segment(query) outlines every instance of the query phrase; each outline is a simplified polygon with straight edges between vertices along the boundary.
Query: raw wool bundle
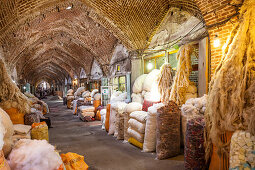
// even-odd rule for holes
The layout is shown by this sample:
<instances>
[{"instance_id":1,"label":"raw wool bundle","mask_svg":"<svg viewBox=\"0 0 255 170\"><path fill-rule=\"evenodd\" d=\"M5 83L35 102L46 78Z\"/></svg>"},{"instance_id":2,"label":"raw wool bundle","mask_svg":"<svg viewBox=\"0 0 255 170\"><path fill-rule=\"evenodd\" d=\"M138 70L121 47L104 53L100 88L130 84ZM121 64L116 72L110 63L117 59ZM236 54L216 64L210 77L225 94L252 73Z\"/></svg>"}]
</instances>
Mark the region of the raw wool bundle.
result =
<instances>
[{"instance_id":1,"label":"raw wool bundle","mask_svg":"<svg viewBox=\"0 0 255 170\"><path fill-rule=\"evenodd\" d=\"M124 102L126 100L127 96L127 92L121 93L118 92L114 93L111 97L111 101L110 102L111 104L117 102Z\"/></svg>"},{"instance_id":2,"label":"raw wool bundle","mask_svg":"<svg viewBox=\"0 0 255 170\"><path fill-rule=\"evenodd\" d=\"M43 101L41 101L43 105L43 111L44 109L46 113L47 113L51 112L49 110L48 104Z\"/></svg>"},{"instance_id":3,"label":"raw wool bundle","mask_svg":"<svg viewBox=\"0 0 255 170\"><path fill-rule=\"evenodd\" d=\"M175 102L171 101L168 103L169 104L164 106L157 110L157 129L156 134L157 140L156 149L157 159L166 159L170 157L177 156L180 152L180 110L178 106Z\"/></svg>"},{"instance_id":4,"label":"raw wool bundle","mask_svg":"<svg viewBox=\"0 0 255 170\"><path fill-rule=\"evenodd\" d=\"M238 129L233 135L231 139L230 150L230 170L243 169L255 169L255 136L252 136L249 132L243 131L239 131Z\"/></svg>"},{"instance_id":5,"label":"raw wool bundle","mask_svg":"<svg viewBox=\"0 0 255 170\"><path fill-rule=\"evenodd\" d=\"M90 96L92 94L88 91L86 91L82 93L82 98L85 98Z\"/></svg>"},{"instance_id":6,"label":"raw wool bundle","mask_svg":"<svg viewBox=\"0 0 255 170\"><path fill-rule=\"evenodd\" d=\"M131 102L133 103L130 103L125 107L124 112L124 142L127 142L129 138L129 135L127 131L129 126L128 124L130 112L131 114L134 111L141 111L142 109L142 104L135 102Z\"/></svg>"},{"instance_id":7,"label":"raw wool bundle","mask_svg":"<svg viewBox=\"0 0 255 170\"><path fill-rule=\"evenodd\" d=\"M13 139L15 144L18 140L23 139L31 139L31 135L30 130L31 130L31 126L27 125L26 125L16 124L18 125L14 125L14 132Z\"/></svg>"},{"instance_id":8,"label":"raw wool bundle","mask_svg":"<svg viewBox=\"0 0 255 170\"><path fill-rule=\"evenodd\" d=\"M34 95L28 92L26 92L23 94L29 98L36 98Z\"/></svg>"},{"instance_id":9,"label":"raw wool bundle","mask_svg":"<svg viewBox=\"0 0 255 170\"><path fill-rule=\"evenodd\" d=\"M189 76L192 70L191 61L191 54L193 53L194 49L194 47L188 44L186 45L181 46L177 54L177 58L178 62L177 66L177 70L172 87L170 96L170 100L171 100L178 104L176 105L181 105L185 103L187 90L188 90L189 86L193 86L192 82L189 80Z\"/></svg>"},{"instance_id":10,"label":"raw wool bundle","mask_svg":"<svg viewBox=\"0 0 255 170\"><path fill-rule=\"evenodd\" d=\"M0 59L0 101L0 107L1 107L5 110L12 108L15 108L23 114L30 113L30 106L31 104L28 98L23 94L12 80L7 72L6 68L3 61Z\"/></svg>"},{"instance_id":11,"label":"raw wool bundle","mask_svg":"<svg viewBox=\"0 0 255 170\"><path fill-rule=\"evenodd\" d=\"M146 124L140 122L132 118L130 118L128 122L129 126L130 127L140 133L144 134L145 132L145 128Z\"/></svg>"},{"instance_id":12,"label":"raw wool bundle","mask_svg":"<svg viewBox=\"0 0 255 170\"><path fill-rule=\"evenodd\" d=\"M100 112L101 116L102 130L105 130L105 125L106 113L106 109L102 109Z\"/></svg>"},{"instance_id":13,"label":"raw wool bundle","mask_svg":"<svg viewBox=\"0 0 255 170\"><path fill-rule=\"evenodd\" d=\"M157 80L160 73L160 70L156 69L155 69L151 71L146 77L143 84L143 90L150 92L152 90L153 86L153 85L157 84Z\"/></svg>"},{"instance_id":14,"label":"raw wool bundle","mask_svg":"<svg viewBox=\"0 0 255 170\"><path fill-rule=\"evenodd\" d=\"M102 94L98 93L94 95L94 100L101 100L101 95Z\"/></svg>"},{"instance_id":15,"label":"raw wool bundle","mask_svg":"<svg viewBox=\"0 0 255 170\"><path fill-rule=\"evenodd\" d=\"M90 94L93 99L94 97L94 95L100 91L98 89L94 89L91 93L92 94Z\"/></svg>"},{"instance_id":16,"label":"raw wool bundle","mask_svg":"<svg viewBox=\"0 0 255 170\"><path fill-rule=\"evenodd\" d=\"M132 102L135 102L143 104L143 98L141 93L132 93L131 98L132 98Z\"/></svg>"},{"instance_id":17,"label":"raw wool bundle","mask_svg":"<svg viewBox=\"0 0 255 170\"><path fill-rule=\"evenodd\" d=\"M142 74L144 75L139 76L135 81L132 89L133 93L141 93L143 90L143 85L145 80L147 76L147 74Z\"/></svg>"},{"instance_id":18,"label":"raw wool bundle","mask_svg":"<svg viewBox=\"0 0 255 170\"><path fill-rule=\"evenodd\" d=\"M73 96L74 90L73 89L69 89L67 92L67 96Z\"/></svg>"},{"instance_id":19,"label":"raw wool bundle","mask_svg":"<svg viewBox=\"0 0 255 170\"><path fill-rule=\"evenodd\" d=\"M3 151L5 156L7 156L10 152L12 148L13 142L13 137L12 139L14 132L13 124L9 116L5 111L0 108L0 113L3 125L6 131L4 135L4 142Z\"/></svg>"},{"instance_id":20,"label":"raw wool bundle","mask_svg":"<svg viewBox=\"0 0 255 170\"><path fill-rule=\"evenodd\" d=\"M47 170L57 170L63 163L60 156L55 152L55 148L46 141L44 140L38 140L20 139L16 144L13 149L8 158L8 162L12 170Z\"/></svg>"},{"instance_id":21,"label":"raw wool bundle","mask_svg":"<svg viewBox=\"0 0 255 170\"><path fill-rule=\"evenodd\" d=\"M144 134L138 132L130 127L129 127L127 131L129 133L129 137L132 137L138 141L138 142L143 143L144 141Z\"/></svg>"},{"instance_id":22,"label":"raw wool bundle","mask_svg":"<svg viewBox=\"0 0 255 170\"><path fill-rule=\"evenodd\" d=\"M164 106L163 102L158 104L155 104L152 106L148 108L148 113L146 123L145 134L143 147L143 151L146 152L154 152L156 149L156 124L157 118L156 120L157 110L160 108Z\"/></svg>"},{"instance_id":23,"label":"raw wool bundle","mask_svg":"<svg viewBox=\"0 0 255 170\"><path fill-rule=\"evenodd\" d=\"M198 117L196 117L189 120L188 121L187 126L187 130L185 135L186 141L184 152L184 155L185 169L206 169L205 156L205 151L203 143L204 143L204 134L205 124L204 117L202 116Z\"/></svg>"},{"instance_id":24,"label":"raw wool bundle","mask_svg":"<svg viewBox=\"0 0 255 170\"><path fill-rule=\"evenodd\" d=\"M251 133L255 132L254 122L249 121L251 117L254 120L255 102L254 103L255 88L255 47L255 10L254 12L255 5L255 0L245 0L241 8L240 13L239 22L234 28L226 44L221 61L215 72L214 77L211 82L206 113L206 127L207 131L206 140L206 158L209 159L212 151L212 143L216 145L219 149L219 153L229 153L229 144L225 146L220 137L225 131L247 130Z\"/></svg>"},{"instance_id":25,"label":"raw wool bundle","mask_svg":"<svg viewBox=\"0 0 255 170\"><path fill-rule=\"evenodd\" d=\"M79 87L74 94L74 96L81 96L83 92L87 91L86 90L85 87Z\"/></svg>"},{"instance_id":26,"label":"raw wool bundle","mask_svg":"<svg viewBox=\"0 0 255 170\"><path fill-rule=\"evenodd\" d=\"M173 80L173 74L171 66L169 63L167 63L162 65L160 71L161 69L160 74L158 78L158 90L161 96L161 102L167 104L170 100L170 96Z\"/></svg>"}]
</instances>

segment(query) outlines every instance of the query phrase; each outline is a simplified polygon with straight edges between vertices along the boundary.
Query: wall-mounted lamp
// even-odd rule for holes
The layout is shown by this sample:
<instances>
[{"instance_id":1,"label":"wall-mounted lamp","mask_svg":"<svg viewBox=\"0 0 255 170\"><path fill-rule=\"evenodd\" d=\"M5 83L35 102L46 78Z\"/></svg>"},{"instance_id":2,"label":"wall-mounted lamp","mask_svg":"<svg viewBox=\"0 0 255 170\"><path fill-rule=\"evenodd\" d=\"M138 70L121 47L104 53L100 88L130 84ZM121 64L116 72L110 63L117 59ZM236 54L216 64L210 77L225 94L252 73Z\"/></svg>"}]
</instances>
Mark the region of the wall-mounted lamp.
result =
<instances>
[{"instance_id":1,"label":"wall-mounted lamp","mask_svg":"<svg viewBox=\"0 0 255 170\"><path fill-rule=\"evenodd\" d=\"M25 90L26 88L24 85L23 89Z\"/></svg>"},{"instance_id":2,"label":"wall-mounted lamp","mask_svg":"<svg viewBox=\"0 0 255 170\"><path fill-rule=\"evenodd\" d=\"M220 38L219 40L218 35L215 35L214 40L214 47L216 48L220 46Z\"/></svg>"},{"instance_id":3,"label":"wall-mounted lamp","mask_svg":"<svg viewBox=\"0 0 255 170\"><path fill-rule=\"evenodd\" d=\"M147 69L151 70L153 67L153 65L150 60L149 63L147 65Z\"/></svg>"}]
</instances>

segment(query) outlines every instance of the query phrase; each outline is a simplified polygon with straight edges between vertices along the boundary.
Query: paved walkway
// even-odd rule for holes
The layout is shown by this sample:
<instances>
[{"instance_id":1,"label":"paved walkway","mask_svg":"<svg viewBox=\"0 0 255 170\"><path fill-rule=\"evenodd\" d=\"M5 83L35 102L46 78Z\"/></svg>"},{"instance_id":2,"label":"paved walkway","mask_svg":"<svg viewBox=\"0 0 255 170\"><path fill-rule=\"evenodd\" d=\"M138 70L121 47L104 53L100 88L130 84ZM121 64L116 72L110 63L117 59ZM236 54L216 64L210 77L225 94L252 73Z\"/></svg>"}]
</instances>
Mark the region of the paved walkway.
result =
<instances>
[{"instance_id":1,"label":"paved walkway","mask_svg":"<svg viewBox=\"0 0 255 170\"><path fill-rule=\"evenodd\" d=\"M49 128L50 139L50 143L57 147L57 149L61 151L61 153L74 152L84 156L85 158L85 162L89 165L91 170L180 170L184 169L183 154L177 157L170 160L155 160L155 153L144 153L139 149L127 143L125 144L121 141L117 140L112 136L107 135L107 133L101 129L100 121L89 122L83 122L77 117L72 115L71 110L66 108L63 104L61 100L50 100L53 98L48 98L50 99L44 100L48 103L51 112L48 117L51 117L52 123L53 128Z\"/></svg>"}]
</instances>

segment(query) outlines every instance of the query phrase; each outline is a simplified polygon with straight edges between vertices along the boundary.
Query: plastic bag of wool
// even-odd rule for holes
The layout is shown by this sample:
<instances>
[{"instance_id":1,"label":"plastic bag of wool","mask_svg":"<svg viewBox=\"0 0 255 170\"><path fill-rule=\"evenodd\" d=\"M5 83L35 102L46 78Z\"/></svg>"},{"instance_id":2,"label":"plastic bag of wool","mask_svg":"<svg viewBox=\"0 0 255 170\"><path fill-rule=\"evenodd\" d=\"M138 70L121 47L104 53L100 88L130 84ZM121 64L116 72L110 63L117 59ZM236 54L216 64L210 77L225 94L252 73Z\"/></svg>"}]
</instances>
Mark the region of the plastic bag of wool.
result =
<instances>
[{"instance_id":1,"label":"plastic bag of wool","mask_svg":"<svg viewBox=\"0 0 255 170\"><path fill-rule=\"evenodd\" d=\"M218 153L223 153L224 151L228 151L229 145L224 145L224 143L220 137L225 131L247 130L254 136L255 130L255 118L254 114L255 110L255 70L255 25L254 27L255 19L255 0L244 0L243 4L240 11L239 19L236 26L233 29L225 46L220 64L217 67L210 85L206 115L206 133L207 131L206 140L206 157L208 161L212 151L212 143L216 145L219 148Z\"/></svg>"},{"instance_id":2,"label":"plastic bag of wool","mask_svg":"<svg viewBox=\"0 0 255 170\"><path fill-rule=\"evenodd\" d=\"M91 93L92 94L90 94L92 98L93 98L95 94L99 92L99 90L98 89L94 89Z\"/></svg>"},{"instance_id":3,"label":"plastic bag of wool","mask_svg":"<svg viewBox=\"0 0 255 170\"><path fill-rule=\"evenodd\" d=\"M116 117L115 124L115 129L114 136L118 138L116 139L123 139L124 137L124 110L127 105L125 102L118 102L117 107ZM120 136L119 134L120 132Z\"/></svg>"},{"instance_id":4,"label":"plastic bag of wool","mask_svg":"<svg viewBox=\"0 0 255 170\"><path fill-rule=\"evenodd\" d=\"M17 110L23 114L30 113L30 109L31 105L30 100L23 94L12 80L8 73L7 72L4 62L0 59L0 101L0 107L1 107L5 110L13 108L19 109Z\"/></svg>"},{"instance_id":5,"label":"plastic bag of wool","mask_svg":"<svg viewBox=\"0 0 255 170\"><path fill-rule=\"evenodd\" d=\"M9 116L5 111L0 108L0 113L3 125L5 129L4 139L4 143L3 150L5 156L7 156L10 152L12 148L13 142L13 138L12 138L14 133L14 129L12 121L11 121Z\"/></svg>"},{"instance_id":6,"label":"plastic bag of wool","mask_svg":"<svg viewBox=\"0 0 255 170\"><path fill-rule=\"evenodd\" d=\"M143 90L143 84L147 76L147 74L144 74L140 76L135 80L132 90L133 90L133 93L141 93Z\"/></svg>"},{"instance_id":7,"label":"plastic bag of wool","mask_svg":"<svg viewBox=\"0 0 255 170\"><path fill-rule=\"evenodd\" d=\"M166 159L170 157L177 156L180 152L180 110L178 106L175 102L171 101L168 103L169 104L164 106L157 110L158 114L157 115L157 128L156 135L157 139L156 150L156 158L159 159Z\"/></svg>"},{"instance_id":8,"label":"plastic bag of wool","mask_svg":"<svg viewBox=\"0 0 255 170\"><path fill-rule=\"evenodd\" d=\"M102 129L105 130L105 126L106 114L106 109L103 109L100 111L101 117Z\"/></svg>"},{"instance_id":9,"label":"plastic bag of wool","mask_svg":"<svg viewBox=\"0 0 255 170\"><path fill-rule=\"evenodd\" d=\"M189 76L192 70L191 59L191 55L194 51L194 49L192 45L188 44L186 45L181 46L177 54L177 58L178 62L177 66L177 70L171 90L170 99L171 100L177 103L177 105L181 105L184 104L187 98L186 95L188 91L189 87L190 86L194 86L192 82L189 80ZM193 89L193 88L189 88L191 89ZM193 92L196 93L196 92L197 91Z\"/></svg>"},{"instance_id":10,"label":"plastic bag of wool","mask_svg":"<svg viewBox=\"0 0 255 170\"><path fill-rule=\"evenodd\" d=\"M160 73L160 70L156 69L155 69L151 71L146 77L143 84L143 90L150 92L152 89L153 85L157 84L157 80Z\"/></svg>"},{"instance_id":11,"label":"plastic bag of wool","mask_svg":"<svg viewBox=\"0 0 255 170\"><path fill-rule=\"evenodd\" d=\"M13 149L8 158L8 162L12 170L57 170L63 163L60 156L55 151L55 150L54 146L50 145L46 140L38 140L20 139L15 145Z\"/></svg>"},{"instance_id":12,"label":"plastic bag of wool","mask_svg":"<svg viewBox=\"0 0 255 170\"><path fill-rule=\"evenodd\" d=\"M156 120L157 110L165 105L162 103L158 104L155 104L152 106L148 108L148 112L146 124L144 140L143 149L144 152L154 152L156 149L156 124L157 118Z\"/></svg>"}]
</instances>

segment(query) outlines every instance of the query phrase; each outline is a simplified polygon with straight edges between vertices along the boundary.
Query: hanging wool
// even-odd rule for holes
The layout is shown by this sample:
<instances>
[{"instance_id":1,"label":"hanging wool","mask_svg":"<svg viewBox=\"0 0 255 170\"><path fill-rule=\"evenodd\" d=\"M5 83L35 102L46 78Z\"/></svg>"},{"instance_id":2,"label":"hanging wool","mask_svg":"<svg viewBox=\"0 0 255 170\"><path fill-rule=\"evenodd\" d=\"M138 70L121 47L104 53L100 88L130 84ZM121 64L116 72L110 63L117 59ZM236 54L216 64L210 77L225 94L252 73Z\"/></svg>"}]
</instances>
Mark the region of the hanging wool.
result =
<instances>
[{"instance_id":1,"label":"hanging wool","mask_svg":"<svg viewBox=\"0 0 255 170\"><path fill-rule=\"evenodd\" d=\"M0 103L0 107L1 107L5 110L7 109L14 108L18 109L21 113L30 113L30 107L31 103L27 97L23 94L12 80L8 73L7 72L4 62L1 60L0 61Z\"/></svg>"},{"instance_id":2,"label":"hanging wool","mask_svg":"<svg viewBox=\"0 0 255 170\"><path fill-rule=\"evenodd\" d=\"M189 80L189 76L192 70L191 59L191 54L193 53L194 49L192 45L188 44L181 46L177 54L177 58L178 62L177 66L177 70L172 87L170 96L170 100L174 101L177 105L181 105L185 103L186 98L185 98L187 91L188 87L193 85L193 83Z\"/></svg>"},{"instance_id":3,"label":"hanging wool","mask_svg":"<svg viewBox=\"0 0 255 170\"><path fill-rule=\"evenodd\" d=\"M253 136L255 131L254 121L255 107L255 48L255 0L245 0L240 11L239 21L232 31L230 36L225 46L223 53L222 59L214 74L214 76L210 84L210 88L206 113L206 155L207 160L209 159L212 149L212 143L217 146L219 154L225 153L229 153L229 144L224 144L220 137L225 131L248 130Z\"/></svg>"},{"instance_id":4,"label":"hanging wool","mask_svg":"<svg viewBox=\"0 0 255 170\"><path fill-rule=\"evenodd\" d=\"M161 98L161 102L165 104L167 104L170 100L170 96L173 80L173 75L171 65L169 63L165 63L167 64L162 65L160 70L161 70L158 80L159 84L158 85L158 90L160 94Z\"/></svg>"}]
</instances>

